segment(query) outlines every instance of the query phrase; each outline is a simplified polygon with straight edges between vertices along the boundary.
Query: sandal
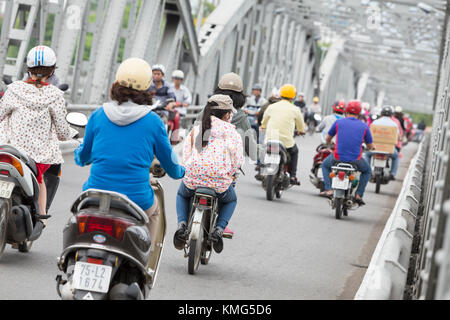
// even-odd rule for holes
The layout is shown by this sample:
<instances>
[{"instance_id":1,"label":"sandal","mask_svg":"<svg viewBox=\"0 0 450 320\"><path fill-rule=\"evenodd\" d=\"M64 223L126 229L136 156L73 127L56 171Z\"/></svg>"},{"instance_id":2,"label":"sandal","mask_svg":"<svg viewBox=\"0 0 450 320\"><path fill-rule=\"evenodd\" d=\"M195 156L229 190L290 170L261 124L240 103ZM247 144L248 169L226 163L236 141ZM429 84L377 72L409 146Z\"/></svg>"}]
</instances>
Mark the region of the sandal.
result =
<instances>
[{"instance_id":1,"label":"sandal","mask_svg":"<svg viewBox=\"0 0 450 320\"><path fill-rule=\"evenodd\" d=\"M328 198L332 198L334 194L335 193L331 190L327 190L329 191L324 191L319 194L321 197Z\"/></svg>"}]
</instances>

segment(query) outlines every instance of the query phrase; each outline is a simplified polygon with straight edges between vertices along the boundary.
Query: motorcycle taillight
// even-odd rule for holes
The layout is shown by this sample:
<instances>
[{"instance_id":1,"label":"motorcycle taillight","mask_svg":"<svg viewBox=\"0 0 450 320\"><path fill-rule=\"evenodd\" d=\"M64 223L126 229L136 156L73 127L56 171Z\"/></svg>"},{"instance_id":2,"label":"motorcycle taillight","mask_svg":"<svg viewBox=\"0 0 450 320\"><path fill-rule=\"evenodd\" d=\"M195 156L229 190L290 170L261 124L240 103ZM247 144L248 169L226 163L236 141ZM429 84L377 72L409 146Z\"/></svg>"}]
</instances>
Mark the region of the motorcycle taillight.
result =
<instances>
[{"instance_id":1,"label":"motorcycle taillight","mask_svg":"<svg viewBox=\"0 0 450 320\"><path fill-rule=\"evenodd\" d=\"M200 198L199 200L199 204L205 206L209 205L208 204L208 199L206 198Z\"/></svg>"},{"instance_id":2,"label":"motorcycle taillight","mask_svg":"<svg viewBox=\"0 0 450 320\"><path fill-rule=\"evenodd\" d=\"M101 232L107 234L112 237L116 238L117 240L122 241L125 232L132 224L128 222L121 219L115 218L104 217L84 215L77 216L77 221L79 234L85 234L95 232Z\"/></svg>"},{"instance_id":3,"label":"motorcycle taillight","mask_svg":"<svg viewBox=\"0 0 450 320\"><path fill-rule=\"evenodd\" d=\"M340 180L344 180L344 179L346 175L346 173L342 171L341 170L338 174L338 176Z\"/></svg>"},{"instance_id":4,"label":"motorcycle taillight","mask_svg":"<svg viewBox=\"0 0 450 320\"><path fill-rule=\"evenodd\" d=\"M385 160L389 157L387 155L383 154L374 154L374 158L377 159L381 160Z\"/></svg>"},{"instance_id":5,"label":"motorcycle taillight","mask_svg":"<svg viewBox=\"0 0 450 320\"><path fill-rule=\"evenodd\" d=\"M24 174L22 166L20 162L16 159L8 155L4 154L0 154L0 162L2 163L6 163L11 165L14 166L21 176L25 175Z\"/></svg>"}]
</instances>

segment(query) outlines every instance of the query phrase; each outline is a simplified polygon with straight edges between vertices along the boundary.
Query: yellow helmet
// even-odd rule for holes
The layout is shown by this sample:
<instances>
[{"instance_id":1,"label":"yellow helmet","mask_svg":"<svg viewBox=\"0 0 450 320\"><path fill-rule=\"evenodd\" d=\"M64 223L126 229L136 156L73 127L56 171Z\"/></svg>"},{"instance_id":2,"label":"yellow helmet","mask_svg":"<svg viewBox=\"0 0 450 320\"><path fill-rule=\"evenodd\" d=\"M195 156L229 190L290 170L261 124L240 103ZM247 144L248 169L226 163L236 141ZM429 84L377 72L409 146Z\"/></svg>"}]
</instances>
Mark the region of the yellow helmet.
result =
<instances>
[{"instance_id":1,"label":"yellow helmet","mask_svg":"<svg viewBox=\"0 0 450 320\"><path fill-rule=\"evenodd\" d=\"M283 85L280 90L280 96L283 98L291 99L295 99L297 94L295 86L294 86L290 84L285 84L287 85Z\"/></svg>"},{"instance_id":2,"label":"yellow helmet","mask_svg":"<svg viewBox=\"0 0 450 320\"><path fill-rule=\"evenodd\" d=\"M314 97L313 100L313 102L318 103L320 101L319 97Z\"/></svg>"},{"instance_id":3,"label":"yellow helmet","mask_svg":"<svg viewBox=\"0 0 450 320\"><path fill-rule=\"evenodd\" d=\"M149 89L152 81L152 70L149 64L145 61L141 59L137 58L131 58L122 62L116 74L116 81L122 86L133 89L139 91L145 91Z\"/></svg>"}]
</instances>

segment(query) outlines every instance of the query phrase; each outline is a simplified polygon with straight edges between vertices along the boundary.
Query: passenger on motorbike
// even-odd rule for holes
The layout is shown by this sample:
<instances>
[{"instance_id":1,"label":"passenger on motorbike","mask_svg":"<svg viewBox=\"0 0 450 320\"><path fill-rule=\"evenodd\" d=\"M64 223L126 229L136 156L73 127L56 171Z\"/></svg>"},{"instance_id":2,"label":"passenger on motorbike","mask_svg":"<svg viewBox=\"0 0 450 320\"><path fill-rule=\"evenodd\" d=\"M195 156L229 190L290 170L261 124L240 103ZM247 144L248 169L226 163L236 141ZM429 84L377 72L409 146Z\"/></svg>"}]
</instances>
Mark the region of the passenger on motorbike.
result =
<instances>
[{"instance_id":1,"label":"passenger on motorbike","mask_svg":"<svg viewBox=\"0 0 450 320\"><path fill-rule=\"evenodd\" d=\"M325 186L325 191L319 194L324 197L332 197L333 193L331 186L331 180L330 175L333 165L342 162L351 163L356 166L357 170L361 172L360 182L355 197L355 202L360 205L364 205L363 197L367 185L370 180L372 172L371 167L367 161L362 158L362 146L365 142L368 149L373 150L374 148L372 136L369 127L358 119L362 109L360 101L349 101L346 110L346 118L336 121L331 128L326 139L327 144L331 144L333 137L336 136L336 144L334 154L332 154L323 162L322 167Z\"/></svg>"},{"instance_id":2,"label":"passenger on motorbike","mask_svg":"<svg viewBox=\"0 0 450 320\"><path fill-rule=\"evenodd\" d=\"M66 120L67 111L63 92L56 87L48 83L48 79L53 75L56 68L57 59L55 53L51 48L44 46L39 46L34 48L28 53L27 62L29 77L26 82L18 81L11 83L0 102L0 119L1 125L0 136L1 144L9 144L24 151L29 157L35 161L38 171L37 181L40 187L38 202L40 215L45 216L47 203L47 191L43 176L46 171L54 164L60 164L64 162L58 141L65 141L70 139L72 135L69 125ZM45 221L40 222L45 226Z\"/></svg>"},{"instance_id":3,"label":"passenger on motorbike","mask_svg":"<svg viewBox=\"0 0 450 320\"><path fill-rule=\"evenodd\" d=\"M215 89L214 94L228 95L233 101L233 105L237 112L233 114L232 121L231 123L235 126L242 139L246 156L248 156L252 161L257 161L260 153L256 137L244 111L242 109L246 102L246 97L243 91L244 88L242 80L240 76L234 73L227 73L220 80L217 88ZM197 117L195 125L198 125L201 121L203 117L203 110Z\"/></svg>"},{"instance_id":4,"label":"passenger on motorbike","mask_svg":"<svg viewBox=\"0 0 450 320\"><path fill-rule=\"evenodd\" d=\"M136 58L130 58L121 64L116 75L116 79L110 91L111 102L105 103L90 116L83 144L75 152L75 161L80 166L92 165L89 178L82 190L97 189L117 192L125 195L145 211L150 220L149 227L153 247L157 233L162 231L157 229L159 216L158 202L154 198L154 192L149 182L149 172L155 157L159 160L162 167L172 179L181 179L184 175L185 169L178 164L177 156L173 151L166 131L162 121L155 113L151 112L152 96L148 90L151 83L151 69L146 61Z\"/></svg>"},{"instance_id":5,"label":"passenger on motorbike","mask_svg":"<svg viewBox=\"0 0 450 320\"><path fill-rule=\"evenodd\" d=\"M391 119L393 114L393 108L390 106L384 106L381 112L381 117L373 122L372 125L378 125L392 127L398 128L397 129L399 140L401 139L400 130L396 122ZM396 148L394 154L391 154L390 157L392 160L392 166L390 169L390 180L394 180L398 170L399 162L399 158L397 149ZM364 157L370 165L373 155L372 151L367 151L364 156Z\"/></svg>"},{"instance_id":6,"label":"passenger on motorbike","mask_svg":"<svg viewBox=\"0 0 450 320\"><path fill-rule=\"evenodd\" d=\"M186 115L186 108L192 104L192 95L188 88L182 84L185 77L184 72L180 70L177 70L172 73L172 78L173 84L172 82L171 88L174 93L176 97L176 109L182 116Z\"/></svg>"},{"instance_id":7,"label":"passenger on motorbike","mask_svg":"<svg viewBox=\"0 0 450 320\"><path fill-rule=\"evenodd\" d=\"M305 115L306 109L306 104L304 98L304 93L299 93L298 96L298 100L297 100L293 103L298 107L299 107L303 115Z\"/></svg>"},{"instance_id":8,"label":"passenger on motorbike","mask_svg":"<svg viewBox=\"0 0 450 320\"><path fill-rule=\"evenodd\" d=\"M287 150L290 155L291 161L289 167L290 180L292 185L301 185L297 178L298 155L299 151L294 138L296 130L302 135L305 131L305 125L302 113L299 108L292 104L296 96L296 89L293 85L287 84L282 87L280 91L281 98L282 100L268 107L264 114L261 127L266 130L266 141L274 140L276 141L280 141Z\"/></svg>"},{"instance_id":9,"label":"passenger on motorbike","mask_svg":"<svg viewBox=\"0 0 450 320\"><path fill-rule=\"evenodd\" d=\"M237 198L233 185L234 175L241 167L244 161L242 140L235 128L231 123L232 115L237 112L233 107L233 100L227 95L214 95L209 100L204 110L201 124L195 126L185 141L183 152L183 158L186 169L186 175L181 184L178 192L176 204L178 217L178 228L174 236L174 245L177 249L182 250L186 240L191 198L194 196L196 188L203 187L214 189L218 193L219 209L219 214L215 230L212 236L214 250L219 254L223 249L223 234L232 216L237 204Z\"/></svg>"},{"instance_id":10,"label":"passenger on motorbike","mask_svg":"<svg viewBox=\"0 0 450 320\"><path fill-rule=\"evenodd\" d=\"M317 128L317 132L321 132L322 134L322 142L326 144L326 138L328 134L329 131L334 123L335 122L340 119L344 118L346 104L344 100L339 100L341 101L338 101L333 104L333 108L334 114L325 117L322 121L318 126Z\"/></svg>"}]
</instances>

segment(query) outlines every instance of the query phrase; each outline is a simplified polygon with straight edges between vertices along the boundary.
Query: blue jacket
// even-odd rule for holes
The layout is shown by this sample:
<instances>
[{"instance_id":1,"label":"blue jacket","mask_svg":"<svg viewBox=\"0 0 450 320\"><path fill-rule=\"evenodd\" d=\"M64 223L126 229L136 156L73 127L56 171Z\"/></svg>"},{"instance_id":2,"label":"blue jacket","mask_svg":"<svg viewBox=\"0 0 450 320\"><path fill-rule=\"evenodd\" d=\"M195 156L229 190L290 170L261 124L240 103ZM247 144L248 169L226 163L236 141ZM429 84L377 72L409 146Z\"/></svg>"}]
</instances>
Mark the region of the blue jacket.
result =
<instances>
[{"instance_id":1,"label":"blue jacket","mask_svg":"<svg viewBox=\"0 0 450 320\"><path fill-rule=\"evenodd\" d=\"M108 190L124 194L144 210L151 208L154 202L154 192L150 185L149 170L155 155L169 176L175 179L180 179L184 177L185 168L179 165L177 157L172 149L164 126L160 118L153 112L144 112L132 120L133 122L128 124L116 121L122 115L113 115L122 109L110 104L109 108L101 107L90 116L83 144L75 152L75 161L80 166L92 164L89 180L83 185L83 190L92 189ZM121 120L129 117L125 111ZM134 110L137 108L128 106L128 110ZM137 106L141 108L145 106Z\"/></svg>"}]
</instances>

